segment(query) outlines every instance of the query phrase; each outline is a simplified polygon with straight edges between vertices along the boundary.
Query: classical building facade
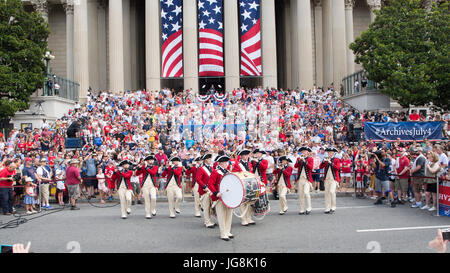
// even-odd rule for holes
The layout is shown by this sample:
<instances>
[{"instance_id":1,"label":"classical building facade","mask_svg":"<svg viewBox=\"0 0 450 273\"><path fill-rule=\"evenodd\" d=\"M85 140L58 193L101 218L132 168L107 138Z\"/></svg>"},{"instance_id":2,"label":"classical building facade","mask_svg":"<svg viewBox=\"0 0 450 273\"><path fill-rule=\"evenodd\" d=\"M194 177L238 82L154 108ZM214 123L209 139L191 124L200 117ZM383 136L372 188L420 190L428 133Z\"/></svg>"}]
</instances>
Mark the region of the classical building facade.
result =
<instances>
[{"instance_id":1,"label":"classical building facade","mask_svg":"<svg viewBox=\"0 0 450 273\"><path fill-rule=\"evenodd\" d=\"M109 90L116 92L142 89L153 90L168 87L180 89L189 89L198 92L202 84L198 71L198 56L197 0L183 0L183 77L175 80L161 77L161 12L160 5L165 1L157 0L23 0L27 10L38 10L48 22L51 32L48 46L56 58L50 63L52 73L80 83L80 99L83 100L89 87L94 91ZM310 89L314 86L339 86L343 77L360 69L354 62L354 56L347 46L367 28L374 19L374 10L381 7L381 0L260 0L262 77L241 77L239 61L239 0L224 0L223 4L224 36L224 72L223 83L227 91L240 86L255 86Z\"/></svg>"}]
</instances>

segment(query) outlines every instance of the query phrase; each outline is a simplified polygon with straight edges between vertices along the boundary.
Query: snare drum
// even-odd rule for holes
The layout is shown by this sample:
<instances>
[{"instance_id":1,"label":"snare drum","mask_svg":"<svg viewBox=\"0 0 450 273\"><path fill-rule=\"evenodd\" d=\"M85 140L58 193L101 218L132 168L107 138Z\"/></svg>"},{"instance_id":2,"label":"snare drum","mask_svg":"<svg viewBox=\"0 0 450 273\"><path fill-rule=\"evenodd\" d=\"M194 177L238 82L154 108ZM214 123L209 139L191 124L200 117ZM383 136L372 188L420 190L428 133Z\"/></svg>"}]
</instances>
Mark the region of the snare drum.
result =
<instances>
[{"instance_id":1,"label":"snare drum","mask_svg":"<svg viewBox=\"0 0 450 273\"><path fill-rule=\"evenodd\" d=\"M259 197L259 198L255 203L251 205L253 207L255 216L256 215L264 215L268 213L269 211L269 204L268 195L266 194L264 194Z\"/></svg>"},{"instance_id":2,"label":"snare drum","mask_svg":"<svg viewBox=\"0 0 450 273\"><path fill-rule=\"evenodd\" d=\"M223 177L220 183L220 188L219 190L222 194L222 201L226 207L234 209L241 205L244 202L255 201L259 199L262 194L263 196L266 192L266 188L264 184L260 181L258 176L252 173L248 172L241 172L237 173L229 173L224 176Z\"/></svg>"}]
</instances>

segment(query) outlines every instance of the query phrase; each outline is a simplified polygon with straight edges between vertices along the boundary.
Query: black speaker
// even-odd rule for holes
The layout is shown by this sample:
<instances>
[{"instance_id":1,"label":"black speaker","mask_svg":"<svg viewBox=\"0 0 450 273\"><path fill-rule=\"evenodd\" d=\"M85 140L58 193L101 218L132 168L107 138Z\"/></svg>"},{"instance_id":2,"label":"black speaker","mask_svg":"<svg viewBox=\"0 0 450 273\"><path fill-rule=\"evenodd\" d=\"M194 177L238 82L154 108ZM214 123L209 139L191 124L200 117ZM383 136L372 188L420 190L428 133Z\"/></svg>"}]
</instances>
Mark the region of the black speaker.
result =
<instances>
[{"instance_id":1,"label":"black speaker","mask_svg":"<svg viewBox=\"0 0 450 273\"><path fill-rule=\"evenodd\" d=\"M65 148L68 149L81 149L83 145L82 140L81 138L66 138L65 144Z\"/></svg>"}]
</instances>

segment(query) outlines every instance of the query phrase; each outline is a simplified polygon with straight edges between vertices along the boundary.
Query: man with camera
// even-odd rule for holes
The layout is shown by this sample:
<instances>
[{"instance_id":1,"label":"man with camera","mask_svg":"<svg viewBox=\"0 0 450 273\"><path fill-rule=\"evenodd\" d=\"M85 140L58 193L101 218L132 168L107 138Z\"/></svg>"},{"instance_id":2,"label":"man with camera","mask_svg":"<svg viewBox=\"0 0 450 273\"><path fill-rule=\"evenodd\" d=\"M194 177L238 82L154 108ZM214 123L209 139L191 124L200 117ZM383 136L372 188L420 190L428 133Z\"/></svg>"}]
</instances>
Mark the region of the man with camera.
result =
<instances>
[{"instance_id":1,"label":"man with camera","mask_svg":"<svg viewBox=\"0 0 450 273\"><path fill-rule=\"evenodd\" d=\"M390 206L395 208L395 204L393 194L390 188L389 177L389 172L391 161L386 155L386 151L382 150L381 151L374 153L369 154L374 157L375 161L373 161L372 166L375 171L375 189L378 199L374 204L377 205L382 204L382 190L384 190L385 195L389 195Z\"/></svg>"},{"instance_id":2,"label":"man with camera","mask_svg":"<svg viewBox=\"0 0 450 273\"><path fill-rule=\"evenodd\" d=\"M9 215L13 214L13 185L15 173L16 165L12 161L8 160L5 163L5 168L0 171L0 204L2 208L3 215Z\"/></svg>"}]
</instances>

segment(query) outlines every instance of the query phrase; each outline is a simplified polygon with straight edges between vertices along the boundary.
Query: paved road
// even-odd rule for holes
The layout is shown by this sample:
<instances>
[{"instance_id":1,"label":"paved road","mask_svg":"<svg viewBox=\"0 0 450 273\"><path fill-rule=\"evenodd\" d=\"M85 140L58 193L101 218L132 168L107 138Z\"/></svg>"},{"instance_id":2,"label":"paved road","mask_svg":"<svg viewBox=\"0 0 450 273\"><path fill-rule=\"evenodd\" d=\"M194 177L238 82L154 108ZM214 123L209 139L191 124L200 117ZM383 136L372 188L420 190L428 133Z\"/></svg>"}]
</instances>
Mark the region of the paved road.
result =
<instances>
[{"instance_id":1,"label":"paved road","mask_svg":"<svg viewBox=\"0 0 450 273\"><path fill-rule=\"evenodd\" d=\"M278 201L271 201L272 211L254 226L246 227L240 226L239 218L233 217L232 232L236 237L228 242L219 240L219 229L207 229L202 226L202 219L193 217L193 202L186 202L181 205L182 213L175 219L169 219L168 214L167 202L157 202L158 214L151 220L145 219L143 205L134 205L131 216L126 220L120 219L119 206L108 208L95 208L86 203L80 204L81 210L77 211L65 210L32 220L16 228L0 230L0 243L5 244L31 241L33 252L70 252L76 250L83 252L150 252L154 253L179 252L242 252L275 253L284 252L335 253L350 252L365 253L378 250L382 252L435 252L427 248L427 243L435 237L436 228L426 228L432 226L450 226L450 218L433 216L430 212L411 208L405 204L392 209L386 205L374 206L372 200L362 200L349 197L341 197L337 199L338 209L334 215L323 214L324 201L320 198L313 199L313 212L310 216L298 215L298 200L288 200L289 210L286 215L278 215L279 205ZM4 223L13 218L9 216L0 216L0 221ZM411 229L390 230L391 228L415 228ZM390 229L380 231L372 229Z\"/></svg>"}]
</instances>

